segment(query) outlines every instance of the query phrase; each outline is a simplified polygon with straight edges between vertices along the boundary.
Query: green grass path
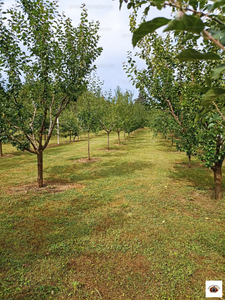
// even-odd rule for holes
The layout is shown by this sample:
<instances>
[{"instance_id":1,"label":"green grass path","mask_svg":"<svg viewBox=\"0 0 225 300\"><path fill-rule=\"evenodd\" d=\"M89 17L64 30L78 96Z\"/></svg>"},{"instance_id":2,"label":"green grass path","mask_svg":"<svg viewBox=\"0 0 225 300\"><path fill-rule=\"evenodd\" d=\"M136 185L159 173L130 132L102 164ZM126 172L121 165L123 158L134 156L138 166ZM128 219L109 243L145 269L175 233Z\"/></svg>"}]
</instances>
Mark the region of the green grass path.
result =
<instances>
[{"instance_id":1,"label":"green grass path","mask_svg":"<svg viewBox=\"0 0 225 300\"><path fill-rule=\"evenodd\" d=\"M205 280L225 280L225 237L224 233L225 207L225 200L215 202L213 198L213 171L203 168L195 158L190 169L185 155L174 150L169 141L158 138L153 139L149 130L139 130L120 145L116 145L116 134L110 135L111 151L105 151L107 140L106 134L92 135L91 146L91 156L97 159L89 163L78 159L87 157L87 141L83 139L75 143L64 143L58 146L49 148L44 152L44 189L38 189L36 185L36 156L18 151L8 145L3 145L4 157L0 159L0 277L0 299L15 300L65 299L146 300L205 299Z\"/></svg>"}]
</instances>

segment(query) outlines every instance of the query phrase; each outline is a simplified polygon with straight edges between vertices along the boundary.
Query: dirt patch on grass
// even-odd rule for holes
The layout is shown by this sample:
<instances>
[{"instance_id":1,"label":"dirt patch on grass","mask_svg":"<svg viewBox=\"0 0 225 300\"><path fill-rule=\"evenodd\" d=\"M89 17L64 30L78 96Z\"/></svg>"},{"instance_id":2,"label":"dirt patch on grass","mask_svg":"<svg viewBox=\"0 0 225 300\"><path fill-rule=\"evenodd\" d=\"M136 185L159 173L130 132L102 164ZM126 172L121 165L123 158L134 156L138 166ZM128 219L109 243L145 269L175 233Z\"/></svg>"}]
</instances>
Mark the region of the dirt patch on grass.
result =
<instances>
[{"instance_id":1,"label":"dirt patch on grass","mask_svg":"<svg viewBox=\"0 0 225 300\"><path fill-rule=\"evenodd\" d=\"M112 152L116 150L106 149L98 149L98 151L101 151Z\"/></svg>"},{"instance_id":2,"label":"dirt patch on grass","mask_svg":"<svg viewBox=\"0 0 225 300\"><path fill-rule=\"evenodd\" d=\"M12 194L31 193L36 193L40 194L47 193L57 193L72 189L76 189L80 190L84 188L85 186L86 185L69 183L61 182L46 182L42 188L40 188L36 185L38 184L33 184L23 185L12 187L7 190L6 191L7 194Z\"/></svg>"},{"instance_id":3,"label":"dirt patch on grass","mask_svg":"<svg viewBox=\"0 0 225 300\"><path fill-rule=\"evenodd\" d=\"M71 259L67 266L70 271L74 270L74 275L70 278L70 282L75 281L79 283L79 288L76 293L82 296L87 292L94 291L92 299L98 299L101 297L103 299L148 299L145 290L147 285L154 280L154 276L151 271L151 263L142 255L138 254L134 257L129 253L115 253L107 255L96 253L92 253L88 254L79 256L81 257Z\"/></svg>"},{"instance_id":4,"label":"dirt patch on grass","mask_svg":"<svg viewBox=\"0 0 225 300\"><path fill-rule=\"evenodd\" d=\"M214 197L215 197L214 192L213 190L208 190L206 195L203 194L196 191L191 192L190 197L191 200L196 204L208 210L213 210L211 209L216 206L214 205L221 202L215 200Z\"/></svg>"},{"instance_id":5,"label":"dirt patch on grass","mask_svg":"<svg viewBox=\"0 0 225 300\"><path fill-rule=\"evenodd\" d=\"M15 155L9 154L5 154L7 155L3 154L3 156L0 156L0 158L4 159L3 158L15 157Z\"/></svg>"},{"instance_id":6,"label":"dirt patch on grass","mask_svg":"<svg viewBox=\"0 0 225 300\"><path fill-rule=\"evenodd\" d=\"M92 158L90 158L90 160L87 158L83 158L75 160L74 161L74 162L81 163L89 163L97 161L100 161L100 158L94 157Z\"/></svg>"},{"instance_id":7,"label":"dirt patch on grass","mask_svg":"<svg viewBox=\"0 0 225 300\"><path fill-rule=\"evenodd\" d=\"M63 141L65 142L61 142L60 144L54 143L56 144L50 144L46 147L48 148L60 146L64 144L71 144L76 141L70 141L72 142L68 141Z\"/></svg>"}]
</instances>

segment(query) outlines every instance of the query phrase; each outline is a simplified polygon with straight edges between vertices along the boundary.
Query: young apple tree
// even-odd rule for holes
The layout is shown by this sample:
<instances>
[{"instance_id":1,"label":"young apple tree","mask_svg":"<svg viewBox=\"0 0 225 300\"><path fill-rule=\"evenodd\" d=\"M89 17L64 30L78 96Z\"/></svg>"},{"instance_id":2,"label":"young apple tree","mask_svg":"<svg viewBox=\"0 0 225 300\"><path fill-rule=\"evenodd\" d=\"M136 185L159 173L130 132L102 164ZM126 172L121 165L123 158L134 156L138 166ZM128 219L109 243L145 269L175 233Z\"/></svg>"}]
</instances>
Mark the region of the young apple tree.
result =
<instances>
[{"instance_id":1,"label":"young apple tree","mask_svg":"<svg viewBox=\"0 0 225 300\"><path fill-rule=\"evenodd\" d=\"M114 109L114 105L109 96L109 99L108 100L107 95L100 97L99 120L100 126L102 130L104 130L107 134L107 148L109 151L109 136L112 131L114 131L115 127L115 120Z\"/></svg>"},{"instance_id":2,"label":"young apple tree","mask_svg":"<svg viewBox=\"0 0 225 300\"><path fill-rule=\"evenodd\" d=\"M26 0L17 0L15 5L2 14L6 16L0 20L1 35L0 40L0 70L8 80L3 88L7 96L4 107L3 120L6 128L5 134L17 148L28 151L37 155L38 169L38 186L43 187L43 152L48 144L58 117L70 101L76 101L86 84L86 77L94 69L93 62L102 53L102 48L98 46L99 37L98 35L99 23L89 22L87 10L83 4L80 22L77 28L72 25L72 20L63 15L59 15L57 9L57 1L41 0L30 1ZM43 136L46 131L46 123L49 123L46 141L43 141Z\"/></svg>"},{"instance_id":3,"label":"young apple tree","mask_svg":"<svg viewBox=\"0 0 225 300\"><path fill-rule=\"evenodd\" d=\"M224 158L223 147L224 140L221 130L224 131L224 126L221 119L223 115L221 111L222 104L218 102L214 102L210 107L214 117L218 118L217 123L213 122L209 124L199 120L206 120L210 115L208 109L204 108L205 102L211 104L213 99L213 95L209 96L208 91L213 89L218 90L222 84L223 80L221 74L217 78L213 80L209 78L210 70L215 66L215 62L211 61L199 61L181 62L176 59L176 55L183 49L194 43L188 39L188 35L185 34L177 35L176 44L169 35L164 39L160 38L156 33L144 37L138 46L141 51L135 55L145 59L147 67L143 70L138 70L134 59L129 55L128 60L128 64L125 69L136 86L149 100L150 106L161 110L171 114L178 126L177 134L179 139L177 142L177 149L185 151L189 158L189 162L192 155L198 155L205 164L213 170L215 182L215 195L216 199L221 199L222 195L222 173L221 169ZM207 44L206 50L212 50L216 52L214 45ZM215 136L207 133L212 126L214 129ZM209 149L205 146L210 143L216 147L210 147L210 159L209 156ZM202 89L196 88L196 82L203 87ZM200 138L204 132L204 139ZM195 120L201 115L198 122ZM201 93L205 95L202 99ZM186 46L184 42L186 38Z\"/></svg>"},{"instance_id":4,"label":"young apple tree","mask_svg":"<svg viewBox=\"0 0 225 300\"><path fill-rule=\"evenodd\" d=\"M78 111L77 115L80 122L83 130L88 133L88 160L90 160L90 132L98 133L100 127L99 120L99 99L98 95L97 95L91 91L87 91L80 96L77 103L78 105Z\"/></svg>"},{"instance_id":5,"label":"young apple tree","mask_svg":"<svg viewBox=\"0 0 225 300\"><path fill-rule=\"evenodd\" d=\"M188 47L182 49L176 57L182 62L185 61L212 60L217 62L223 58L207 46L210 44L213 45L221 52L225 50L225 33L224 29L225 25L225 19L224 15L225 9L225 1L213 1L210 3L206 0L201 0L189 1L185 0L181 1L155 0L145 0L140 2L139 0L119 0L119 6L121 10L123 2L127 3L127 8L129 9L133 8L135 16L138 10L144 7L142 20L138 27L134 25L132 30L133 34L132 41L133 46L136 46L143 38L149 34L154 34L155 31L163 26L167 25L163 31L165 32L169 32L173 31L175 35L182 33L187 34L188 40L192 42ZM172 18L157 17L150 20L146 20L151 7L154 7L160 10L169 6L174 14L171 14ZM207 98L213 96L214 100L225 95L225 89L223 85L218 88L213 86L208 89L205 96ZM210 75L213 79L214 78L225 71L225 65L222 61L221 65L215 64ZM196 41L201 44L201 50L197 51L195 47L196 45ZM183 43L184 47L186 44L184 41Z\"/></svg>"},{"instance_id":6,"label":"young apple tree","mask_svg":"<svg viewBox=\"0 0 225 300\"><path fill-rule=\"evenodd\" d=\"M77 136L78 138L81 130L81 129L77 115L76 111L76 107L73 106L75 105L70 105L62 112L61 117L60 129L64 137L70 137L70 143L72 140L72 136L73 138L73 142Z\"/></svg>"}]
</instances>

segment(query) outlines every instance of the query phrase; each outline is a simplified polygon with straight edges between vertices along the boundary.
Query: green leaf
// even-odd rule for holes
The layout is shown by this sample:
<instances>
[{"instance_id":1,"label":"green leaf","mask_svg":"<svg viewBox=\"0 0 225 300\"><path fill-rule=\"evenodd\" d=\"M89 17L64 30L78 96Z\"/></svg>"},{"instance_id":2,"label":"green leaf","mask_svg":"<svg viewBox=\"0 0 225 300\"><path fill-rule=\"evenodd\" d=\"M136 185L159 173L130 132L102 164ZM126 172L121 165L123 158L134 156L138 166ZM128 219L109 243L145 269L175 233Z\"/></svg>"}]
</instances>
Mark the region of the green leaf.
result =
<instances>
[{"instance_id":1,"label":"green leaf","mask_svg":"<svg viewBox=\"0 0 225 300\"><path fill-rule=\"evenodd\" d=\"M213 69L211 75L212 73L211 78L213 79L219 76L221 72L223 72L225 69L225 64L223 64Z\"/></svg>"},{"instance_id":2,"label":"green leaf","mask_svg":"<svg viewBox=\"0 0 225 300\"><path fill-rule=\"evenodd\" d=\"M225 89L219 88L212 88L208 90L208 91L203 98L202 103L202 105L206 105L207 103L208 102L213 101L219 97L224 96L225 96Z\"/></svg>"},{"instance_id":3,"label":"green leaf","mask_svg":"<svg viewBox=\"0 0 225 300\"><path fill-rule=\"evenodd\" d=\"M206 0L202 0L198 1L200 2L200 9L203 9L207 2Z\"/></svg>"},{"instance_id":4,"label":"green leaf","mask_svg":"<svg viewBox=\"0 0 225 300\"><path fill-rule=\"evenodd\" d=\"M225 45L225 34L224 34L221 39L220 42L222 45Z\"/></svg>"},{"instance_id":5,"label":"green leaf","mask_svg":"<svg viewBox=\"0 0 225 300\"><path fill-rule=\"evenodd\" d=\"M149 6L147 7L146 7L144 11L144 15L146 15L146 17L150 9L150 6Z\"/></svg>"},{"instance_id":6,"label":"green leaf","mask_svg":"<svg viewBox=\"0 0 225 300\"><path fill-rule=\"evenodd\" d=\"M119 9L121 9L123 2L123 0L120 0L120 4Z\"/></svg>"},{"instance_id":7,"label":"green leaf","mask_svg":"<svg viewBox=\"0 0 225 300\"><path fill-rule=\"evenodd\" d=\"M205 10L212 11L213 7L213 5L211 4L210 4L206 5L207 6L203 9Z\"/></svg>"},{"instance_id":8,"label":"green leaf","mask_svg":"<svg viewBox=\"0 0 225 300\"><path fill-rule=\"evenodd\" d=\"M192 84L191 87L194 89L198 89L199 90L204 94L208 93L206 92L211 88L209 87L204 87L196 84Z\"/></svg>"},{"instance_id":9,"label":"green leaf","mask_svg":"<svg viewBox=\"0 0 225 300\"><path fill-rule=\"evenodd\" d=\"M196 10L198 5L198 1L196 0L190 0L189 3L193 8L195 10Z\"/></svg>"},{"instance_id":10,"label":"green leaf","mask_svg":"<svg viewBox=\"0 0 225 300\"><path fill-rule=\"evenodd\" d=\"M220 0L222 1L218 1L214 2L212 9L213 12L216 8L220 8L220 7L225 5L225 0Z\"/></svg>"},{"instance_id":11,"label":"green leaf","mask_svg":"<svg viewBox=\"0 0 225 300\"><path fill-rule=\"evenodd\" d=\"M213 38L218 39L220 39L221 35L222 37L224 33L224 31L222 31L210 30L210 34L211 34Z\"/></svg>"},{"instance_id":12,"label":"green leaf","mask_svg":"<svg viewBox=\"0 0 225 300\"><path fill-rule=\"evenodd\" d=\"M209 88L211 85L211 78L210 77L206 77L206 83Z\"/></svg>"},{"instance_id":13,"label":"green leaf","mask_svg":"<svg viewBox=\"0 0 225 300\"><path fill-rule=\"evenodd\" d=\"M193 49L191 49L189 48L182 51L176 58L178 58L181 62L195 60L219 60L222 58L216 54L211 52L205 53L201 53Z\"/></svg>"},{"instance_id":14,"label":"green leaf","mask_svg":"<svg viewBox=\"0 0 225 300\"><path fill-rule=\"evenodd\" d=\"M170 20L166 18L162 17L158 17L150 21L142 23L134 32L133 34L132 41L133 46L135 47L139 40L140 40L146 35L153 32L160 27L161 27L167 24Z\"/></svg>"},{"instance_id":15,"label":"green leaf","mask_svg":"<svg viewBox=\"0 0 225 300\"><path fill-rule=\"evenodd\" d=\"M151 4L156 6L158 10L161 10L165 1L163 0L154 0L156 1L152 2L153 3Z\"/></svg>"},{"instance_id":16,"label":"green leaf","mask_svg":"<svg viewBox=\"0 0 225 300\"><path fill-rule=\"evenodd\" d=\"M204 30L204 26L205 26L201 19L194 16L188 15L182 15L184 16L180 19L182 20L174 20L170 21L168 25L164 30L164 32L175 30L178 31L186 31L198 34Z\"/></svg>"},{"instance_id":17,"label":"green leaf","mask_svg":"<svg viewBox=\"0 0 225 300\"><path fill-rule=\"evenodd\" d=\"M130 2L132 3L128 3L127 8L130 9L132 7L134 7L134 3Z\"/></svg>"}]
</instances>

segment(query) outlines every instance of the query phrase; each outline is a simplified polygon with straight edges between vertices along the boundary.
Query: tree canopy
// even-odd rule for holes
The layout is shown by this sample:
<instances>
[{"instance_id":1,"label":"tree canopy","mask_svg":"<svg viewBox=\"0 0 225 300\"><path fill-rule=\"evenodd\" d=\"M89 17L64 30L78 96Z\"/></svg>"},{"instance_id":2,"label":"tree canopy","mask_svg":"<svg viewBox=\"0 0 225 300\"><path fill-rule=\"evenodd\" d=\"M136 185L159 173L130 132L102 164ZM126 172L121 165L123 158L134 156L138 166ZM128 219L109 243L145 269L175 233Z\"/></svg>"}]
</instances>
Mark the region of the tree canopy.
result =
<instances>
[{"instance_id":1,"label":"tree canopy","mask_svg":"<svg viewBox=\"0 0 225 300\"><path fill-rule=\"evenodd\" d=\"M87 10L83 4L79 27L73 27L71 19L58 13L57 1L39 0L32 1L18 0L13 7L3 12L4 17L1 21L0 56L0 71L6 78L6 82L0 86L5 92L2 118L6 126L5 133L12 143L20 149L37 154L38 158L38 178L39 186L43 186L42 153L48 144L58 117L70 101L76 101L78 97L83 91L87 83L87 77L95 67L93 63L102 52L102 48L98 47L99 35L98 37L99 22L89 22ZM47 137L44 143L42 137L46 130L48 125Z\"/></svg>"}]
</instances>

